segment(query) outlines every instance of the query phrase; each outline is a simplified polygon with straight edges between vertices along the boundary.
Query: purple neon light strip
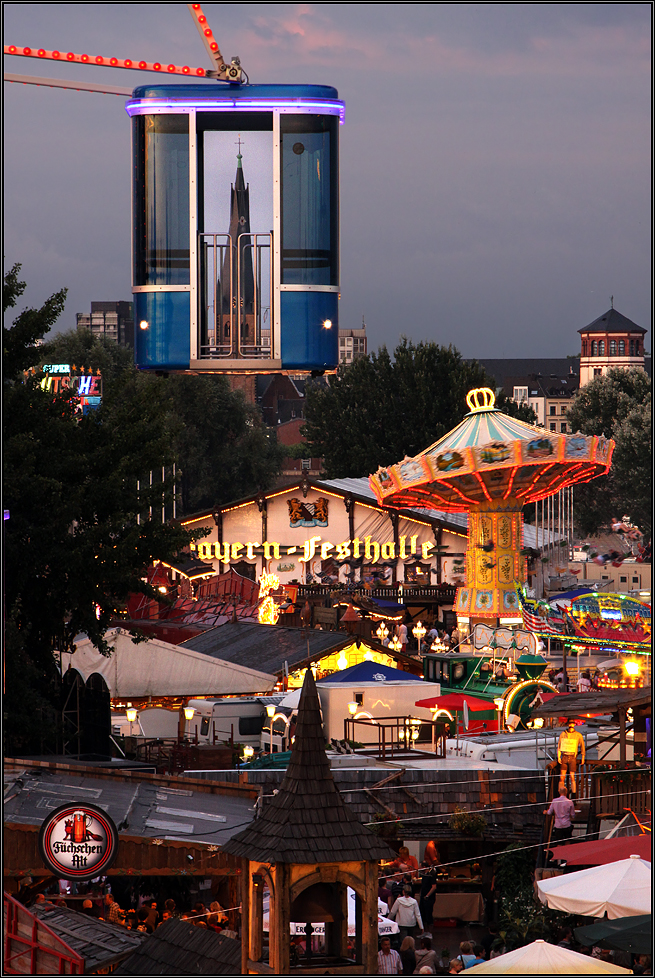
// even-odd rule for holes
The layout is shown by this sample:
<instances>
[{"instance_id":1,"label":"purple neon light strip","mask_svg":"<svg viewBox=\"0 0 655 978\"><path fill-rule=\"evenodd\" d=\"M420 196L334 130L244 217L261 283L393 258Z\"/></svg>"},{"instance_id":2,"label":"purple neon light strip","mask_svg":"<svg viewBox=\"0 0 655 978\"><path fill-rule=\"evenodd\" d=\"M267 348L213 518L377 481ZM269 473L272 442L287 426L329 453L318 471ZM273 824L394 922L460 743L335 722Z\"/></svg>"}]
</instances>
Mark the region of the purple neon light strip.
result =
<instances>
[{"instance_id":1,"label":"purple neon light strip","mask_svg":"<svg viewBox=\"0 0 655 978\"><path fill-rule=\"evenodd\" d=\"M147 114L149 109L156 108L190 108L232 110L236 108L242 108L248 110L256 110L264 108L295 108L326 112L338 110L341 125L345 119L345 103L334 101L313 101L301 99L246 99L230 100L226 99L216 100L156 99L136 100L126 103L126 110L129 116Z\"/></svg>"}]
</instances>

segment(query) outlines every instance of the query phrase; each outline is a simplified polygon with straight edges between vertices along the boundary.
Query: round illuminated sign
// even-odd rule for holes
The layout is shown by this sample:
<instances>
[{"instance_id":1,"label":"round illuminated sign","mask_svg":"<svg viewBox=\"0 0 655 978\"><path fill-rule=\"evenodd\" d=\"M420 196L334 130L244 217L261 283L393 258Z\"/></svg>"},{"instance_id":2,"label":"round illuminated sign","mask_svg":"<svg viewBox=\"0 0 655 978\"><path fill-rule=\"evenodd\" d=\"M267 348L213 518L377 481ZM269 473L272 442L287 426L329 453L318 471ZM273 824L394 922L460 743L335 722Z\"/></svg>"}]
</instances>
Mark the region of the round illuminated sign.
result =
<instances>
[{"instance_id":1,"label":"round illuminated sign","mask_svg":"<svg viewBox=\"0 0 655 978\"><path fill-rule=\"evenodd\" d=\"M42 859L58 878L83 881L93 879L106 872L117 856L118 850L118 832L111 818L101 809L93 805L71 803L58 808L47 817L42 824L39 836L39 848Z\"/></svg>"}]
</instances>

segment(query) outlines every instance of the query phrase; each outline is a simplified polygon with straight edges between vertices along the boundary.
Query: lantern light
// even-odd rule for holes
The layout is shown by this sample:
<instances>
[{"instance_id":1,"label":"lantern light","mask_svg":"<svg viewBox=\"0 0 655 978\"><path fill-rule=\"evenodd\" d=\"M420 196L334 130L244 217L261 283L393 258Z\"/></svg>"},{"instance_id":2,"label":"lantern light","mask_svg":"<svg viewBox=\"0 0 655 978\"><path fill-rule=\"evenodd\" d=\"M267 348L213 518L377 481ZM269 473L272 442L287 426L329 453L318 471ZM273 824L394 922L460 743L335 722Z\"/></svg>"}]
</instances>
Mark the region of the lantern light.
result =
<instances>
[{"instance_id":1,"label":"lantern light","mask_svg":"<svg viewBox=\"0 0 655 978\"><path fill-rule=\"evenodd\" d=\"M389 644L389 648L396 652L401 651L402 645L397 635Z\"/></svg>"},{"instance_id":2,"label":"lantern light","mask_svg":"<svg viewBox=\"0 0 655 978\"><path fill-rule=\"evenodd\" d=\"M195 713L195 709L191 707L188 706L184 708L184 713L186 720L190 720L194 718L193 717Z\"/></svg>"},{"instance_id":3,"label":"lantern light","mask_svg":"<svg viewBox=\"0 0 655 978\"><path fill-rule=\"evenodd\" d=\"M358 707L358 706L357 702L350 702L347 704L349 712L353 717L357 711Z\"/></svg>"},{"instance_id":4,"label":"lantern light","mask_svg":"<svg viewBox=\"0 0 655 978\"><path fill-rule=\"evenodd\" d=\"M381 622L376 631L377 637L382 641L388 637L389 631L385 623L386 622Z\"/></svg>"},{"instance_id":5,"label":"lantern light","mask_svg":"<svg viewBox=\"0 0 655 978\"><path fill-rule=\"evenodd\" d=\"M254 749L252 746L246 745L243 751L243 755L248 761L252 758L254 754Z\"/></svg>"},{"instance_id":6,"label":"lantern light","mask_svg":"<svg viewBox=\"0 0 655 978\"><path fill-rule=\"evenodd\" d=\"M137 717L137 712L136 708L128 707L126 711L126 715L127 719L130 723L130 724L136 721Z\"/></svg>"},{"instance_id":7,"label":"lantern light","mask_svg":"<svg viewBox=\"0 0 655 978\"><path fill-rule=\"evenodd\" d=\"M640 670L639 663L633 660L628 660L624 662L624 667L627 674L632 677L639 675Z\"/></svg>"},{"instance_id":8,"label":"lantern light","mask_svg":"<svg viewBox=\"0 0 655 978\"><path fill-rule=\"evenodd\" d=\"M266 707L266 712L268 717L271 719L275 716L276 708L274 704L268 704Z\"/></svg>"}]
</instances>

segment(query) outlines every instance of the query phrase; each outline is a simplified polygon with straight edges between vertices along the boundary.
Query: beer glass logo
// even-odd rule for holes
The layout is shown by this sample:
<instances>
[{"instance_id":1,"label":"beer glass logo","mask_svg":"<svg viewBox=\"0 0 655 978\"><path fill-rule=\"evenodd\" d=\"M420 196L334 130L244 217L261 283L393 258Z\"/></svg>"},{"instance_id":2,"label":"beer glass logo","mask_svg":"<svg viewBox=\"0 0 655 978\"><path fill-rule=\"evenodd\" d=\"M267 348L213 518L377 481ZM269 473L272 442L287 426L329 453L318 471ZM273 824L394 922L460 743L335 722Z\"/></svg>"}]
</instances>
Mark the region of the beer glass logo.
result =
<instances>
[{"instance_id":1,"label":"beer glass logo","mask_svg":"<svg viewBox=\"0 0 655 978\"><path fill-rule=\"evenodd\" d=\"M107 870L116 857L118 849L118 834L112 819L98 806L68 804L57 809L44 820L39 834L39 845L41 856L48 867L60 878L83 880L93 879Z\"/></svg>"}]
</instances>

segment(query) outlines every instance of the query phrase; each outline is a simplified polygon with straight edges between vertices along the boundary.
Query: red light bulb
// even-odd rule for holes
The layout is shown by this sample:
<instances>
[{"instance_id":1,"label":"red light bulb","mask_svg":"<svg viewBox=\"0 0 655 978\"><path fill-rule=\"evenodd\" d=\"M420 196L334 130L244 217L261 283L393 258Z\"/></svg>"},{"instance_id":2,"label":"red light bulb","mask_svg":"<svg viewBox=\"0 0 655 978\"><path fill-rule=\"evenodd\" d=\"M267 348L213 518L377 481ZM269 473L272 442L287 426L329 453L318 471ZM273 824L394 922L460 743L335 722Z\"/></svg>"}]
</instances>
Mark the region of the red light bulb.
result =
<instances>
[{"instance_id":1,"label":"red light bulb","mask_svg":"<svg viewBox=\"0 0 655 978\"><path fill-rule=\"evenodd\" d=\"M96 64L103 64L104 60L102 57L98 56L95 59Z\"/></svg>"},{"instance_id":2,"label":"red light bulb","mask_svg":"<svg viewBox=\"0 0 655 978\"><path fill-rule=\"evenodd\" d=\"M153 66L154 70L158 71L161 70L161 64L159 63L154 63Z\"/></svg>"},{"instance_id":3,"label":"red light bulb","mask_svg":"<svg viewBox=\"0 0 655 978\"><path fill-rule=\"evenodd\" d=\"M58 59L60 56L60 52L58 51L54 51L52 52L52 56L54 59Z\"/></svg>"},{"instance_id":4,"label":"red light bulb","mask_svg":"<svg viewBox=\"0 0 655 978\"><path fill-rule=\"evenodd\" d=\"M26 55L30 55L31 53L31 48L27 47L23 48L23 54Z\"/></svg>"},{"instance_id":5,"label":"red light bulb","mask_svg":"<svg viewBox=\"0 0 655 978\"><path fill-rule=\"evenodd\" d=\"M81 57L81 61L85 63L89 62L89 56L85 54L84 53Z\"/></svg>"},{"instance_id":6,"label":"red light bulb","mask_svg":"<svg viewBox=\"0 0 655 978\"><path fill-rule=\"evenodd\" d=\"M212 32L211 29L208 28L204 30L204 34L206 37L210 37L212 36Z\"/></svg>"},{"instance_id":7,"label":"red light bulb","mask_svg":"<svg viewBox=\"0 0 655 978\"><path fill-rule=\"evenodd\" d=\"M138 66L140 69L144 69L147 67L147 63L145 61L141 61Z\"/></svg>"},{"instance_id":8,"label":"red light bulb","mask_svg":"<svg viewBox=\"0 0 655 978\"><path fill-rule=\"evenodd\" d=\"M127 68L131 67L132 66L132 62L130 59L126 59L124 62L124 66Z\"/></svg>"},{"instance_id":9,"label":"red light bulb","mask_svg":"<svg viewBox=\"0 0 655 978\"><path fill-rule=\"evenodd\" d=\"M188 66L184 66L182 69L182 72L186 74L187 74L191 71L190 70Z\"/></svg>"},{"instance_id":10,"label":"red light bulb","mask_svg":"<svg viewBox=\"0 0 655 978\"><path fill-rule=\"evenodd\" d=\"M37 51L39 57L43 57L46 55L46 51L43 49L39 49L38 52Z\"/></svg>"},{"instance_id":11,"label":"red light bulb","mask_svg":"<svg viewBox=\"0 0 655 978\"><path fill-rule=\"evenodd\" d=\"M203 68L199 68L196 70L196 74L199 76L204 76L205 72Z\"/></svg>"},{"instance_id":12,"label":"red light bulb","mask_svg":"<svg viewBox=\"0 0 655 978\"><path fill-rule=\"evenodd\" d=\"M218 50L218 46L216 42L212 42L210 45L210 48L214 51Z\"/></svg>"},{"instance_id":13,"label":"red light bulb","mask_svg":"<svg viewBox=\"0 0 655 978\"><path fill-rule=\"evenodd\" d=\"M170 72L174 72L175 70L175 65L171 64L169 64L167 70Z\"/></svg>"},{"instance_id":14,"label":"red light bulb","mask_svg":"<svg viewBox=\"0 0 655 978\"><path fill-rule=\"evenodd\" d=\"M9 48L9 53L11 54L15 54L17 50L18 49L14 46L12 44Z\"/></svg>"},{"instance_id":15,"label":"red light bulb","mask_svg":"<svg viewBox=\"0 0 655 978\"><path fill-rule=\"evenodd\" d=\"M111 58L110 61L110 65L114 66L118 65L118 60L115 58Z\"/></svg>"},{"instance_id":16,"label":"red light bulb","mask_svg":"<svg viewBox=\"0 0 655 978\"><path fill-rule=\"evenodd\" d=\"M67 60L71 61L74 60L75 56L74 53L70 52L67 55Z\"/></svg>"},{"instance_id":17,"label":"red light bulb","mask_svg":"<svg viewBox=\"0 0 655 978\"><path fill-rule=\"evenodd\" d=\"M199 15L198 18L199 23L203 24L206 23L206 17L203 15Z\"/></svg>"}]
</instances>

